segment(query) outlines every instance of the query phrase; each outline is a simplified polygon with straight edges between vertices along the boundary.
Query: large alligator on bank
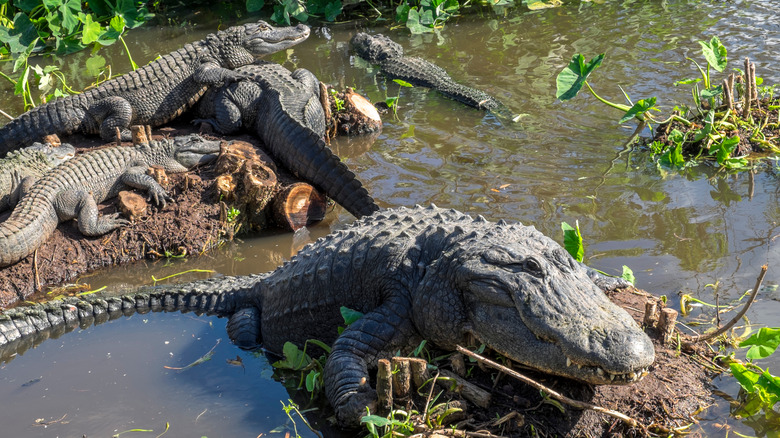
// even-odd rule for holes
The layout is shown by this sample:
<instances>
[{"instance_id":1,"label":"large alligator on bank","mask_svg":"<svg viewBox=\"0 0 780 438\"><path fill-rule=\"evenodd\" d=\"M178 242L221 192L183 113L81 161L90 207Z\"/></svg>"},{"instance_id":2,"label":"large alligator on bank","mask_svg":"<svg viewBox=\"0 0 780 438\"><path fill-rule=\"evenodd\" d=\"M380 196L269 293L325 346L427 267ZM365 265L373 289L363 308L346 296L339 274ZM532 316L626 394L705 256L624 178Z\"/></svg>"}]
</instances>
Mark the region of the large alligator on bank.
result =
<instances>
[{"instance_id":1,"label":"large alligator on bank","mask_svg":"<svg viewBox=\"0 0 780 438\"><path fill-rule=\"evenodd\" d=\"M574 260L561 246L532 227L501 221L497 223L433 207L401 208L377 212L304 248L293 259L271 273L210 279L186 284L144 288L123 298L89 297L82 300L76 298L7 311L0 322L0 359L8 360L12 354L46 338L51 327L61 332L137 311L192 311L230 317L227 326L229 336L242 347L252 347L260 343L268 350L280 355L286 340L302 346L307 339L318 339L333 345L324 370L326 395L342 425L355 425L375 401L375 391L369 387L368 369L381 357L392 356L397 350L410 351L424 338L445 349L468 344L471 336L509 358L538 370L595 384L623 384L639 380L655 360L652 342L628 314L605 297L604 290L628 285L625 281L604 276ZM337 335L342 305L365 313L362 318Z\"/></svg>"},{"instance_id":2,"label":"large alligator on bank","mask_svg":"<svg viewBox=\"0 0 780 438\"><path fill-rule=\"evenodd\" d=\"M27 191L8 219L0 224L0 268L13 264L32 253L51 236L59 222L78 218L78 228L85 236L98 236L130 223L114 214L99 217L97 204L116 195L122 190L133 188L146 190L153 201L162 208L170 198L163 187L145 172L152 166L158 166L169 172L183 172L197 165L215 159L220 150L220 141L207 141L194 134L186 136L147 142L131 146L114 146L88 151L73 158L48 172Z\"/></svg>"},{"instance_id":3,"label":"large alligator on bank","mask_svg":"<svg viewBox=\"0 0 780 438\"><path fill-rule=\"evenodd\" d=\"M0 160L0 213L16 205L22 194L30 188L34 182L54 167L71 158L75 155L75 148L69 144L63 144L56 146L46 143L35 143L30 146L11 153L5 158Z\"/></svg>"},{"instance_id":4,"label":"large alligator on bank","mask_svg":"<svg viewBox=\"0 0 780 438\"><path fill-rule=\"evenodd\" d=\"M98 86L83 93L61 98L35 108L21 115L0 129L0 156L11 150L31 143L49 134L67 135L77 132L100 135L104 141L114 141L117 127L121 129L123 141L131 139L127 128L133 124L159 126L172 120L194 105L210 86L236 80L243 77L231 69L254 62L255 57L285 49L306 39L311 31L303 23L295 27L275 28L263 21L233 27L208 35L205 39L189 44L134 71L102 83Z\"/></svg>"},{"instance_id":5,"label":"large alligator on bank","mask_svg":"<svg viewBox=\"0 0 780 438\"><path fill-rule=\"evenodd\" d=\"M488 111L500 117L516 120L510 109L496 98L480 90L463 85L454 81L444 69L422 58L405 56L402 46L381 34L372 35L362 32L356 34L351 40L350 44L356 54L370 63L379 65L382 73L391 79L400 79L416 86L421 86L433 89L452 99L473 107Z\"/></svg>"},{"instance_id":6,"label":"large alligator on bank","mask_svg":"<svg viewBox=\"0 0 780 438\"><path fill-rule=\"evenodd\" d=\"M230 134L243 128L256 134L275 158L294 174L317 188L358 218L371 214L379 208L356 176L324 142L326 123L324 111L320 99L319 81L309 70L299 69L292 72L280 65L263 61L237 68L236 73L243 75L246 79L209 90L198 105L196 122L207 122L217 131L224 134Z\"/></svg>"}]
</instances>

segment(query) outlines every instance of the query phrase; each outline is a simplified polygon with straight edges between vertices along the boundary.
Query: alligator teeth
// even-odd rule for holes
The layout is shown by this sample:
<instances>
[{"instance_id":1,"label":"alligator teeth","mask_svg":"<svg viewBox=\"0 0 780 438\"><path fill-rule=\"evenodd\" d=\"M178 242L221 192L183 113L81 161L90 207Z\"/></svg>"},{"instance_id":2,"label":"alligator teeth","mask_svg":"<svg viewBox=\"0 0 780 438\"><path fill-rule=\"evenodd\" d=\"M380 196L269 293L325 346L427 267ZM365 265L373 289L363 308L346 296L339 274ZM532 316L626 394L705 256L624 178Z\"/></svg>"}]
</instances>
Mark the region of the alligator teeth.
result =
<instances>
[{"instance_id":1,"label":"alligator teeth","mask_svg":"<svg viewBox=\"0 0 780 438\"><path fill-rule=\"evenodd\" d=\"M636 380L637 376L638 375L634 372L630 372L632 373L629 373L629 378L632 380Z\"/></svg>"},{"instance_id":2,"label":"alligator teeth","mask_svg":"<svg viewBox=\"0 0 780 438\"><path fill-rule=\"evenodd\" d=\"M600 367L596 369L597 374L600 376L604 376L605 372L602 368L601 369Z\"/></svg>"},{"instance_id":3,"label":"alligator teeth","mask_svg":"<svg viewBox=\"0 0 780 438\"><path fill-rule=\"evenodd\" d=\"M577 363L577 368L580 369L582 368L582 365L578 364Z\"/></svg>"},{"instance_id":4,"label":"alligator teeth","mask_svg":"<svg viewBox=\"0 0 780 438\"><path fill-rule=\"evenodd\" d=\"M615 377L614 373L609 375L610 381L614 381Z\"/></svg>"},{"instance_id":5,"label":"alligator teeth","mask_svg":"<svg viewBox=\"0 0 780 438\"><path fill-rule=\"evenodd\" d=\"M571 361L567 356L566 361L566 366L569 367L573 364L572 363Z\"/></svg>"}]
</instances>

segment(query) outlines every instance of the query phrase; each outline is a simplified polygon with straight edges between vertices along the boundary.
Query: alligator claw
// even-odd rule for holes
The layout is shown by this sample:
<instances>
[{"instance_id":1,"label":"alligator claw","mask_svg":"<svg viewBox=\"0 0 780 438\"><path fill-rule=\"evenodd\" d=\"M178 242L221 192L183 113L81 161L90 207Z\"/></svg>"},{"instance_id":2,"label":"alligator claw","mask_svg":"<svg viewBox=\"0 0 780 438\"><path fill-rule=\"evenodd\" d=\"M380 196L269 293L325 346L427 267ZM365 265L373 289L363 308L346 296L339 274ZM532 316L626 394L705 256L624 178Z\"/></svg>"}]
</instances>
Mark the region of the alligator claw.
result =
<instances>
[{"instance_id":1,"label":"alligator claw","mask_svg":"<svg viewBox=\"0 0 780 438\"><path fill-rule=\"evenodd\" d=\"M154 189L149 191L148 200L152 202L161 209L165 208L168 202L172 202L173 198L167 194L166 190L160 189Z\"/></svg>"},{"instance_id":2,"label":"alligator claw","mask_svg":"<svg viewBox=\"0 0 780 438\"><path fill-rule=\"evenodd\" d=\"M120 217L120 213L112 213L114 214L103 215L103 221L113 229L118 228L123 226L127 226L132 223L128 220Z\"/></svg>"}]
</instances>

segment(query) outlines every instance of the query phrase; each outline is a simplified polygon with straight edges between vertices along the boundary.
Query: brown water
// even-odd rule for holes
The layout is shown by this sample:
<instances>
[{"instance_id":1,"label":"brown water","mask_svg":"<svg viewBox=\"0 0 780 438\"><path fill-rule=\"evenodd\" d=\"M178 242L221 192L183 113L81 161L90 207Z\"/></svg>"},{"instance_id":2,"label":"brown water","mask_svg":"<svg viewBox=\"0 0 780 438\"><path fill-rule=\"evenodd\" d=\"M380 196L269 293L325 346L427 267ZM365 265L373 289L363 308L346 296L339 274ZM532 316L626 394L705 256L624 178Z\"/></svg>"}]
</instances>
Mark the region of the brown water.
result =
<instances>
[{"instance_id":1,"label":"brown water","mask_svg":"<svg viewBox=\"0 0 780 438\"><path fill-rule=\"evenodd\" d=\"M507 124L420 88L400 90L398 120L387 114L382 134L370 150L347 160L382 207L434 203L489 217L522 220L561 241L560 223L578 221L586 242L586 262L609 273L618 273L624 263L634 270L638 286L677 302L680 290L712 303L714 294L706 285L719 281L720 301L733 299L752 287L761 264L769 264L765 293L747 315L754 325L780 326L780 295L776 292L780 211L778 172L773 162L752 174L726 176L704 166L681 174L657 169L644 151L622 147L634 126L617 126L618 113L585 94L565 103L554 101L555 77L576 51L591 56L605 51L608 57L590 82L600 95L620 103L619 83L635 99L656 96L665 109L691 98L688 86L672 87L673 81L699 75L686 56L701 60L698 42L718 35L729 50L730 68L748 55L767 84L780 83L780 24L774 2L616 1L603 4L570 2L560 8L534 12L521 9L489 11L453 21L437 35L411 36L402 30L370 29L387 33L406 48L408 55L423 56L447 70L453 78L488 91L524 116L519 124ZM172 436L256 436L266 434L286 421L279 400L288 400L282 385L269 379L271 371L267 361L239 351L227 343L223 320L175 315L138 315L47 342L3 366L0 375L0 418L4 436L103 436L134 428L155 429L154 437L170 422ZM354 23L316 29L309 41L271 58L291 68L306 67L328 84L353 87L376 102L398 94L400 89L348 54L348 40L358 29ZM161 276L191 268L211 268L228 275L270 270L291 254L291 234L249 238L221 253L185 262L149 263L103 272L87 279L95 287L108 283L149 283L150 275ZM146 62L202 35L218 24L209 22L197 27L134 30L127 40L136 62ZM706 413L701 428L714 435L724 435L713 424L726 423L743 434L756 435L753 429L728 416L728 403L721 401ZM211 362L179 373L162 367L186 365L209 350L222 337ZM315 237L352 218L339 211L311 231ZM124 54L112 47L105 55L116 69L127 70ZM738 386L729 377L716 380L717 388L736 397ZM85 53L63 60L62 69L78 71ZM57 419L65 414L63 422L46 427L33 425L36 418ZM238 355L244 358L245 370L224 362ZM760 363L780 374L780 358Z\"/></svg>"}]
</instances>

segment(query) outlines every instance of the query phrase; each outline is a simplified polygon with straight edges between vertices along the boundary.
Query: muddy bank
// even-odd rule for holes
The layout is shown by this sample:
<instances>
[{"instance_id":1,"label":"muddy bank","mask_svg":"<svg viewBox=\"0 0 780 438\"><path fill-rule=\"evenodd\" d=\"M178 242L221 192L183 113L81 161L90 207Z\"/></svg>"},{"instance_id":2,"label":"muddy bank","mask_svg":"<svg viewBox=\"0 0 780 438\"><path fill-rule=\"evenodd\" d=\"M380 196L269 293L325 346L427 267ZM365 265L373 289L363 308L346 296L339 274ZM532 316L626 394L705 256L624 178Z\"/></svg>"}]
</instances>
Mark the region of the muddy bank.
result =
<instances>
[{"instance_id":1,"label":"muddy bank","mask_svg":"<svg viewBox=\"0 0 780 438\"><path fill-rule=\"evenodd\" d=\"M173 199L163 209L148 204L144 212L133 218L132 224L98 237L86 237L79 232L76 221L61 222L51 238L34 253L15 264L0 270L0 309L25 299L37 291L46 291L57 285L70 282L82 274L100 268L124 264L144 259L200 255L232 239L236 233L249 231L253 229L277 226L268 213L253 210L250 224L250 208L237 197L229 196L218 183L226 177L225 155L238 145L253 153L252 161L260 168L273 173L273 184L264 195L270 200L284 188L300 181L275 165L269 156L260 150L260 142L250 135L222 138L223 152L219 161L186 173L167 174L167 181L160 182ZM119 197L100 204L100 214L110 214L119 211ZM178 136L194 132L190 127L168 128L154 132L169 136ZM72 137L67 140L78 147L95 148L94 140ZM243 182L233 183L233 189L241 191ZM5 220L11 211L0 214L0 221ZM238 207L231 216L230 207ZM320 197L323 206L326 200L315 192ZM324 209L320 208L319 214L324 216Z\"/></svg>"}]
</instances>

